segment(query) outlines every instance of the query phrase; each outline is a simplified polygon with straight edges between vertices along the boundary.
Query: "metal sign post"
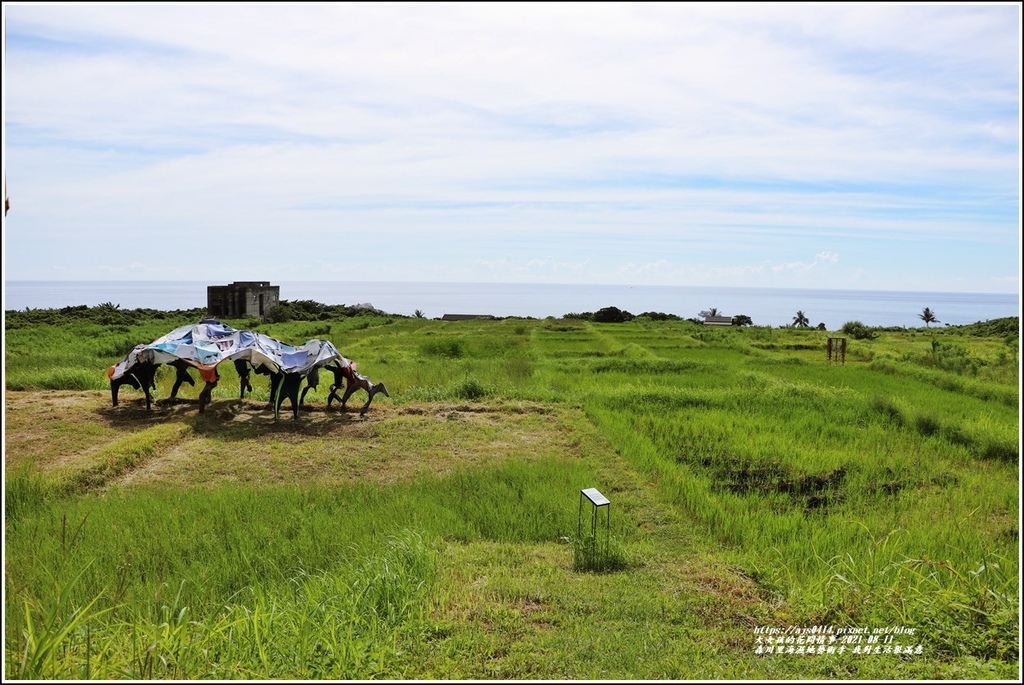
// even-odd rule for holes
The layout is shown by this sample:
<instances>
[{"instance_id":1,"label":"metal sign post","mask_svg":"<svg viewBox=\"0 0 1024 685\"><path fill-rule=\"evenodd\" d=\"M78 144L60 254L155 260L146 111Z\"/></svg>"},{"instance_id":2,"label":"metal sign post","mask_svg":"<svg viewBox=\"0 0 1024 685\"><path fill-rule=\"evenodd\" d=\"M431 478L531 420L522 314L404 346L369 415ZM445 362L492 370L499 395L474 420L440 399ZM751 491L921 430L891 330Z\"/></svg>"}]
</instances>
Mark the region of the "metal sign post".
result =
<instances>
[{"instance_id":1,"label":"metal sign post","mask_svg":"<svg viewBox=\"0 0 1024 685\"><path fill-rule=\"evenodd\" d=\"M604 544L601 548L603 558L607 556L610 537L610 501L595 488L587 488L581 490L579 506L577 538L583 541L583 503L585 498L592 504L589 536L586 540L592 563L598 564L597 555L599 547L597 543L597 533L599 512L602 507L606 509L606 532Z\"/></svg>"}]
</instances>

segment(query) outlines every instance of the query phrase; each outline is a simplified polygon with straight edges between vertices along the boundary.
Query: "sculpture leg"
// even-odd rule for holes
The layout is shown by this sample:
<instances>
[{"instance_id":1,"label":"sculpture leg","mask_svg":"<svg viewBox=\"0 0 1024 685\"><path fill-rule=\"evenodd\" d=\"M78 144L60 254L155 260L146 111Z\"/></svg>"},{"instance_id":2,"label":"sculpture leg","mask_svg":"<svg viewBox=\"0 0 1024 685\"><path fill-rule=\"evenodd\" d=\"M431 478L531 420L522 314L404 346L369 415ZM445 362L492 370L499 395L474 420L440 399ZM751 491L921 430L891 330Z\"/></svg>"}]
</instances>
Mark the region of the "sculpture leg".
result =
<instances>
[{"instance_id":1,"label":"sculpture leg","mask_svg":"<svg viewBox=\"0 0 1024 685\"><path fill-rule=\"evenodd\" d=\"M234 362L235 369L239 377L240 387L240 399L244 399L246 388L251 393L253 389L250 382L250 369L247 362L244 360L236 360Z\"/></svg>"},{"instance_id":2,"label":"sculpture leg","mask_svg":"<svg viewBox=\"0 0 1024 685\"><path fill-rule=\"evenodd\" d=\"M126 374L119 379L111 381L111 387L112 405L117 408L118 404L118 396L120 387L126 384L140 390L139 382L132 375Z\"/></svg>"},{"instance_id":3,"label":"sculpture leg","mask_svg":"<svg viewBox=\"0 0 1024 685\"><path fill-rule=\"evenodd\" d=\"M369 395L367 402L363 406L360 411L361 415L366 413L372 402L374 396L379 392L383 393L385 396L390 397L388 391L383 383L378 383L370 387L369 387L367 391Z\"/></svg>"},{"instance_id":4,"label":"sculpture leg","mask_svg":"<svg viewBox=\"0 0 1024 685\"><path fill-rule=\"evenodd\" d=\"M213 388L218 384L216 380L212 382L207 381L199 396L199 413L204 413L206 405L210 402Z\"/></svg>"},{"instance_id":5,"label":"sculpture leg","mask_svg":"<svg viewBox=\"0 0 1024 685\"><path fill-rule=\"evenodd\" d=\"M155 374L157 366L149 362L140 362L131 372L135 377L139 384L139 388L143 390L146 400L146 408L147 412L151 411L152 399L151 388L155 388Z\"/></svg>"},{"instance_id":6,"label":"sculpture leg","mask_svg":"<svg viewBox=\"0 0 1024 685\"><path fill-rule=\"evenodd\" d=\"M176 378L169 397L171 400L176 399L177 392L182 384L187 382L194 387L195 383L188 371L187 365L182 362L178 362L174 364L176 372Z\"/></svg>"},{"instance_id":7,"label":"sculpture leg","mask_svg":"<svg viewBox=\"0 0 1024 685\"><path fill-rule=\"evenodd\" d=\"M280 406L285 398L289 399L292 406L294 419L298 419L299 389L302 380L302 376L296 373L277 373L272 376L272 382L276 379L276 387L273 394L272 399L274 409L275 421L279 420L279 414Z\"/></svg>"},{"instance_id":8,"label":"sculpture leg","mask_svg":"<svg viewBox=\"0 0 1024 685\"><path fill-rule=\"evenodd\" d=\"M348 400L355 391L361 387L358 380L354 378L348 380L345 393L341 399L341 407L343 411L346 409L346 404Z\"/></svg>"},{"instance_id":9,"label":"sculpture leg","mask_svg":"<svg viewBox=\"0 0 1024 685\"><path fill-rule=\"evenodd\" d=\"M303 377L296 373L285 374L283 382L285 388L283 394L290 400L293 411L293 418L298 420L298 410L300 402L299 395L299 390Z\"/></svg>"},{"instance_id":10,"label":"sculpture leg","mask_svg":"<svg viewBox=\"0 0 1024 685\"><path fill-rule=\"evenodd\" d=\"M274 372L270 373L271 379L270 388L271 404L275 409L275 419L277 409L276 409L280 402L277 397L282 384L282 374Z\"/></svg>"},{"instance_id":11,"label":"sculpture leg","mask_svg":"<svg viewBox=\"0 0 1024 685\"><path fill-rule=\"evenodd\" d=\"M273 410L274 417L274 421L277 422L279 418L279 410L281 399L280 393L281 387L281 382L275 382L275 376L271 376L271 406Z\"/></svg>"}]
</instances>

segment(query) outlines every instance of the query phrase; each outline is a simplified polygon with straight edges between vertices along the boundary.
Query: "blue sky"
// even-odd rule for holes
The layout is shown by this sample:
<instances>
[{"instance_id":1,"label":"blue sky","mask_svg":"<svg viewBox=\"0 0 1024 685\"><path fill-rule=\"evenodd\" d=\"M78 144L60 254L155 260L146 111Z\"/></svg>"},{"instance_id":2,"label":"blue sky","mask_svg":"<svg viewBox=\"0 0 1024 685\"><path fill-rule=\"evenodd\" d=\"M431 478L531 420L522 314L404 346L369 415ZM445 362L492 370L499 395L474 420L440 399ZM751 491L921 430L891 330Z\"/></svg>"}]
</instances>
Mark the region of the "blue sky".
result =
<instances>
[{"instance_id":1,"label":"blue sky","mask_svg":"<svg viewBox=\"0 0 1024 685\"><path fill-rule=\"evenodd\" d=\"M341 280L589 283L980 292L1020 292L1020 5L581 3L553 4L37 4L4 3L3 170L12 207L3 225L5 280Z\"/></svg>"}]
</instances>

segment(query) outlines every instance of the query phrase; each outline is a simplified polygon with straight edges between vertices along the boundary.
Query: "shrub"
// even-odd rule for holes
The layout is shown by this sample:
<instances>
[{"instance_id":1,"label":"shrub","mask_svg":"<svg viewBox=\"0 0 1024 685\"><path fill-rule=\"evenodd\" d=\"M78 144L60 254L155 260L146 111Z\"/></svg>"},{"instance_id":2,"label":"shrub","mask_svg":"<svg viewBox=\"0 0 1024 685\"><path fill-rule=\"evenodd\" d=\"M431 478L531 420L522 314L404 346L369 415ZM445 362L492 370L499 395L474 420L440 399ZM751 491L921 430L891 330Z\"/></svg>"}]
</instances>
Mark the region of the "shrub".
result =
<instances>
[{"instance_id":1,"label":"shrub","mask_svg":"<svg viewBox=\"0 0 1024 685\"><path fill-rule=\"evenodd\" d=\"M606 323L619 323L631 321L635 318L631 313L613 306L600 309L592 315L593 322Z\"/></svg>"},{"instance_id":2,"label":"shrub","mask_svg":"<svg viewBox=\"0 0 1024 685\"><path fill-rule=\"evenodd\" d=\"M981 361L970 356L967 349L955 343L932 340L932 361L940 369L961 375L969 375L976 376L981 365Z\"/></svg>"},{"instance_id":3,"label":"shrub","mask_svg":"<svg viewBox=\"0 0 1024 685\"><path fill-rule=\"evenodd\" d=\"M637 316L637 318L645 318L654 321L665 321L669 320L676 321L681 320L681 317L675 314L659 312L645 312Z\"/></svg>"},{"instance_id":4,"label":"shrub","mask_svg":"<svg viewBox=\"0 0 1024 685\"><path fill-rule=\"evenodd\" d=\"M1007 317L985 321L958 327L956 328L971 335L987 337L992 336L1003 336L1014 339L1018 338L1020 329L1019 317Z\"/></svg>"},{"instance_id":5,"label":"shrub","mask_svg":"<svg viewBox=\"0 0 1024 685\"><path fill-rule=\"evenodd\" d=\"M732 322L732 326L753 326L753 322L750 316L741 314L733 317Z\"/></svg>"},{"instance_id":6,"label":"shrub","mask_svg":"<svg viewBox=\"0 0 1024 685\"><path fill-rule=\"evenodd\" d=\"M339 320L351 317L372 316L379 316L385 313L368 305L326 305L310 300L291 301L283 300L266 312L266 321L270 323L284 323L292 321L310 321Z\"/></svg>"},{"instance_id":7,"label":"shrub","mask_svg":"<svg viewBox=\"0 0 1024 685\"><path fill-rule=\"evenodd\" d=\"M871 340L878 337L877 331L859 321L851 321L845 323L842 328L842 332L851 337L858 340Z\"/></svg>"}]
</instances>

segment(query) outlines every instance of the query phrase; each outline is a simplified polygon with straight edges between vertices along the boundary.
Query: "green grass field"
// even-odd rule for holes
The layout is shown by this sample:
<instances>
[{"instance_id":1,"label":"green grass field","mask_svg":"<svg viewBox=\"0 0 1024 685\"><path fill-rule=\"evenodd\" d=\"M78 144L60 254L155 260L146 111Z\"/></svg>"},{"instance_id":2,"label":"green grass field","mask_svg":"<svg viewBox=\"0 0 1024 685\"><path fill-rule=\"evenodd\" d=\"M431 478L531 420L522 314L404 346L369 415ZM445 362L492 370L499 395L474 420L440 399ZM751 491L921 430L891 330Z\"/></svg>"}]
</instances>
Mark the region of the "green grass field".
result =
<instances>
[{"instance_id":1,"label":"green grass field","mask_svg":"<svg viewBox=\"0 0 1024 685\"><path fill-rule=\"evenodd\" d=\"M850 339L845 365L826 361L826 331L754 328L707 329L686 321L479 320L456 322L382 316L259 325L259 330L290 343L326 337L392 395L376 398L369 412L326 410L326 387L310 393L297 421L286 409L275 422L263 376L252 396L240 401L233 368L225 369L206 414L197 413L198 388L183 387L177 404L164 403L175 374L161 368L154 411L146 413L142 393L124 387L119 408L111 407L105 369L134 347L195 319L182 315L141 320L8 322L5 344L5 675L7 679L1013 679L1019 678L1019 323L880 332L874 339ZM592 510L579 491L594 486L612 501L591 537Z\"/></svg>"}]
</instances>

